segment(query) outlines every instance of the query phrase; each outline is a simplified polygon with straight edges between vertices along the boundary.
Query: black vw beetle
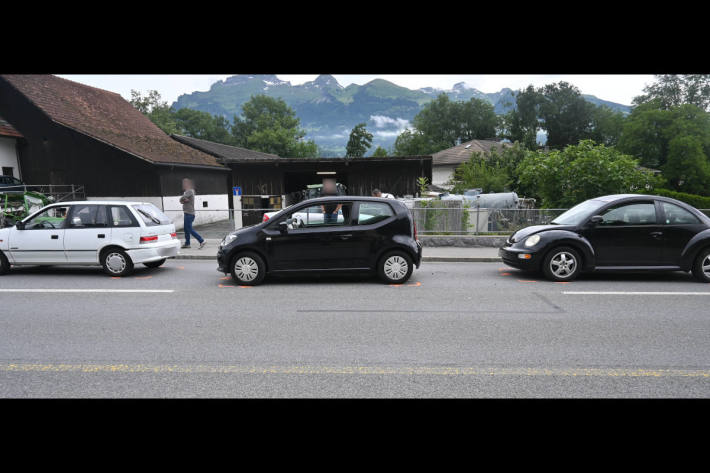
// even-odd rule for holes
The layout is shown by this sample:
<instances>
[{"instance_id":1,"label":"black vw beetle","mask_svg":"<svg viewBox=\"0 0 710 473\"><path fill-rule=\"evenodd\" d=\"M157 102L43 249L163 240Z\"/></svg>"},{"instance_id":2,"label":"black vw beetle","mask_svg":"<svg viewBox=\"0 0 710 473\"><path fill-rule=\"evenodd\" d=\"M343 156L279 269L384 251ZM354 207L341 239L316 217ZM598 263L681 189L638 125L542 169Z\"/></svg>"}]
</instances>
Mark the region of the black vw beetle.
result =
<instances>
[{"instance_id":1,"label":"black vw beetle","mask_svg":"<svg viewBox=\"0 0 710 473\"><path fill-rule=\"evenodd\" d=\"M604 196L582 202L559 216L548 225L531 226L520 230L509 238L499 254L507 265L523 270L542 271L548 279L555 281L572 281L583 271L600 270L621 270L690 271L701 282L710 282L710 218L698 210L680 201L658 196L630 194Z\"/></svg>"}]
</instances>

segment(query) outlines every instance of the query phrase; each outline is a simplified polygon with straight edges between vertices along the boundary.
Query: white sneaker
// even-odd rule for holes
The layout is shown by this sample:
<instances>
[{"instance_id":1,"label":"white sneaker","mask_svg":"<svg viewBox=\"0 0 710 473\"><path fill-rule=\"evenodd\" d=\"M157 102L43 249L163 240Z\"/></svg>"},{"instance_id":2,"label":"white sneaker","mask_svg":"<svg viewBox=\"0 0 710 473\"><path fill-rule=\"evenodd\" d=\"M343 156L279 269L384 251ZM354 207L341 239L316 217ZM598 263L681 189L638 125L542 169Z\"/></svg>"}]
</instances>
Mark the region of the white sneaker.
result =
<instances>
[{"instance_id":1,"label":"white sneaker","mask_svg":"<svg viewBox=\"0 0 710 473\"><path fill-rule=\"evenodd\" d=\"M203 249L207 243L206 240L203 240L203 242L199 244L199 249Z\"/></svg>"}]
</instances>

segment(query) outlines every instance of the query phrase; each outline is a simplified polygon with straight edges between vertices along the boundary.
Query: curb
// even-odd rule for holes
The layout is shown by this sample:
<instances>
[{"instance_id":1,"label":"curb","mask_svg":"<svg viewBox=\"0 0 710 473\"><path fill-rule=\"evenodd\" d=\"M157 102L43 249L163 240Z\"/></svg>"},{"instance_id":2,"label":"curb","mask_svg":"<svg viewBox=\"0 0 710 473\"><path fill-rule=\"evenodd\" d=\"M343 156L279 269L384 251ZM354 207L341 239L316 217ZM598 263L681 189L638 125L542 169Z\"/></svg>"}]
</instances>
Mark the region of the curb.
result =
<instances>
[{"instance_id":1,"label":"curb","mask_svg":"<svg viewBox=\"0 0 710 473\"><path fill-rule=\"evenodd\" d=\"M502 259L498 257L447 257L427 256L423 256L422 262L502 262ZM171 259L182 260L216 260L216 255L212 256L206 255L179 255Z\"/></svg>"}]
</instances>

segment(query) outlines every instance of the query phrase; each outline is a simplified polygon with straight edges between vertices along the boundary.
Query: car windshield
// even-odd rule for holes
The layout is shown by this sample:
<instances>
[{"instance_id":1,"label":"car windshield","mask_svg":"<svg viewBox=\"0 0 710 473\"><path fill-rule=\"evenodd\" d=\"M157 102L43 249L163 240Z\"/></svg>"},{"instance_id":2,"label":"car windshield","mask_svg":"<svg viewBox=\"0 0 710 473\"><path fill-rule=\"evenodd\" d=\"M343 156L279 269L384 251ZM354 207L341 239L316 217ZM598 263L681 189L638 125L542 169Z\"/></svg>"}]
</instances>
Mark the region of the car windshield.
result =
<instances>
[{"instance_id":1,"label":"car windshield","mask_svg":"<svg viewBox=\"0 0 710 473\"><path fill-rule=\"evenodd\" d=\"M578 225L584 221L585 219L589 217L605 203L597 200L587 200L573 207L560 215L551 222L552 224L565 225Z\"/></svg>"},{"instance_id":2,"label":"car windshield","mask_svg":"<svg viewBox=\"0 0 710 473\"><path fill-rule=\"evenodd\" d=\"M147 203L148 204L133 205L133 208L137 210L142 219L147 226L164 225L170 224L173 222L164 213L153 204Z\"/></svg>"}]
</instances>

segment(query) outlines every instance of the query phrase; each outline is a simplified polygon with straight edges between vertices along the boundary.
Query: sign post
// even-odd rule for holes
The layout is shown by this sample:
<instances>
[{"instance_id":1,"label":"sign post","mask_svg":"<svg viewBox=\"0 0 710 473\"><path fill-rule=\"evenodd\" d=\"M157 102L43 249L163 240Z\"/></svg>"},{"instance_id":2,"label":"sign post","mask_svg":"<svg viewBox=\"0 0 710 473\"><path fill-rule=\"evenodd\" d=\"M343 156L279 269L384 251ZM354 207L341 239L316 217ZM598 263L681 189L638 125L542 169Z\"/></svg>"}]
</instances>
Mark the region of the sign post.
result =
<instances>
[{"instance_id":1,"label":"sign post","mask_svg":"<svg viewBox=\"0 0 710 473\"><path fill-rule=\"evenodd\" d=\"M237 230L243 227L242 212L242 191L240 186L234 186L233 189L233 198L234 220L234 229Z\"/></svg>"}]
</instances>

